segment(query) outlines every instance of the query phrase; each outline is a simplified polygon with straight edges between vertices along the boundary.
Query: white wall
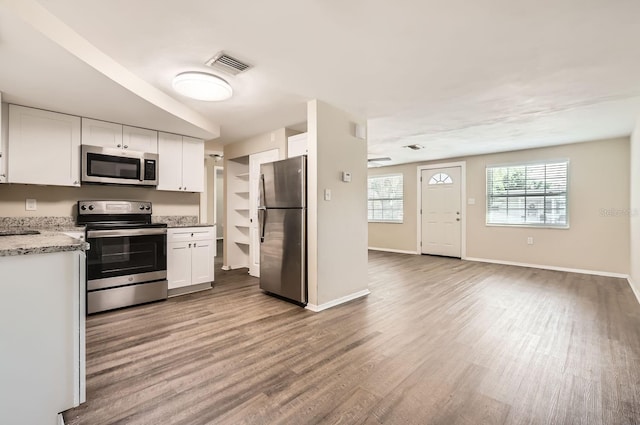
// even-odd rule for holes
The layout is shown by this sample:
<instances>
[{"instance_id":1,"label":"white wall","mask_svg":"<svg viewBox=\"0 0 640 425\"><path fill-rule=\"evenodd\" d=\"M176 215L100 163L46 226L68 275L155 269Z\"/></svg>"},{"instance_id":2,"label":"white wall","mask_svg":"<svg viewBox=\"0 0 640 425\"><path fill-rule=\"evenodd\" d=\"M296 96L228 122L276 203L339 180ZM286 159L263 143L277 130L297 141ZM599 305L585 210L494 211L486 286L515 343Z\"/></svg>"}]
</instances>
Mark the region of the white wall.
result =
<instances>
[{"instance_id":1,"label":"white wall","mask_svg":"<svg viewBox=\"0 0 640 425\"><path fill-rule=\"evenodd\" d=\"M629 217L625 212L629 210L629 138L616 139L573 144L559 146L461 158L437 162L466 161L467 198L475 198L475 205L467 205L466 227L467 243L466 256L496 261L512 262L625 275L629 273ZM557 229L487 226L485 222L486 200L486 166L491 165L560 158L569 158L569 229ZM403 224L369 223L369 247L411 251L417 251L417 166L425 163L414 163L388 167L382 167L368 170L371 175L400 172L404 175L405 215ZM527 245L526 240L531 235L534 239L534 245Z\"/></svg>"},{"instance_id":2,"label":"white wall","mask_svg":"<svg viewBox=\"0 0 640 425\"><path fill-rule=\"evenodd\" d=\"M308 103L308 142L309 146L308 163L308 273L309 305L320 307L367 290L367 213L366 206L367 182L367 141L354 138L353 123L365 124L363 120L359 120L321 101L313 100ZM352 183L346 183L341 181L341 171L352 172ZM324 189L331 189L331 201L324 200Z\"/></svg>"},{"instance_id":3,"label":"white wall","mask_svg":"<svg viewBox=\"0 0 640 425\"><path fill-rule=\"evenodd\" d=\"M640 302L640 118L639 118L631 138L630 169L630 246L630 284Z\"/></svg>"}]
</instances>

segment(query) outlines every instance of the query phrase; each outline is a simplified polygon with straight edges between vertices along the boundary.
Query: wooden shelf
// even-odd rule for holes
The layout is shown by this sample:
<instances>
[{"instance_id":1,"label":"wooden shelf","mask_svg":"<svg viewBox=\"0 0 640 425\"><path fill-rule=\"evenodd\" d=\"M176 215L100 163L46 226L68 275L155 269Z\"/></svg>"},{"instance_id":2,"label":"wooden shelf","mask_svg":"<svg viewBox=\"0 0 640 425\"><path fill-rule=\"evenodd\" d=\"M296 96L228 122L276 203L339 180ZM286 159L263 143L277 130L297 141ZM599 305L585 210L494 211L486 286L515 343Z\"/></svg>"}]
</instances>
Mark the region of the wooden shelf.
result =
<instances>
[{"instance_id":1,"label":"wooden shelf","mask_svg":"<svg viewBox=\"0 0 640 425\"><path fill-rule=\"evenodd\" d=\"M248 180L249 176L250 176L249 172L244 173L236 174L235 177L242 180Z\"/></svg>"},{"instance_id":2,"label":"wooden shelf","mask_svg":"<svg viewBox=\"0 0 640 425\"><path fill-rule=\"evenodd\" d=\"M237 244L242 245L247 245L248 247L249 243L249 240L235 240L237 241L233 241Z\"/></svg>"},{"instance_id":3,"label":"wooden shelf","mask_svg":"<svg viewBox=\"0 0 640 425\"><path fill-rule=\"evenodd\" d=\"M240 228L244 228L249 229L250 227L247 223L247 225L236 224L235 227Z\"/></svg>"}]
</instances>

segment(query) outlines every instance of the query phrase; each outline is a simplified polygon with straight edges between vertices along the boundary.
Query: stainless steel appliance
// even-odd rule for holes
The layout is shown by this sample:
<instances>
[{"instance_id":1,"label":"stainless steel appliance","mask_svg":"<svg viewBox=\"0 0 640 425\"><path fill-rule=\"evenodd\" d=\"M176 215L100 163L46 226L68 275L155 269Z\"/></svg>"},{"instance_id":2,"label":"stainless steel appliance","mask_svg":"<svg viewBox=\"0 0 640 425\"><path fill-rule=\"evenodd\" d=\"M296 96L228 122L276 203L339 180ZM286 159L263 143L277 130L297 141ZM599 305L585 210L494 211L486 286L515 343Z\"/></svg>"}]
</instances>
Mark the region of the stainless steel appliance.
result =
<instances>
[{"instance_id":1,"label":"stainless steel appliance","mask_svg":"<svg viewBox=\"0 0 640 425\"><path fill-rule=\"evenodd\" d=\"M306 212L306 155L260 165L260 195L258 211L260 238L260 288L269 293L277 295L301 304L307 304Z\"/></svg>"},{"instance_id":2,"label":"stainless steel appliance","mask_svg":"<svg viewBox=\"0 0 640 425\"><path fill-rule=\"evenodd\" d=\"M87 253L87 314L159 300L166 299L168 290L166 260L167 233L166 224L151 223L152 206L150 202L140 201L77 201L78 214L77 219L79 225L86 225L86 241L91 245Z\"/></svg>"},{"instance_id":3,"label":"stainless steel appliance","mask_svg":"<svg viewBox=\"0 0 640 425\"><path fill-rule=\"evenodd\" d=\"M87 145L82 145L82 170L81 183L98 183L153 186L158 185L158 155L156 154L116 149Z\"/></svg>"}]
</instances>

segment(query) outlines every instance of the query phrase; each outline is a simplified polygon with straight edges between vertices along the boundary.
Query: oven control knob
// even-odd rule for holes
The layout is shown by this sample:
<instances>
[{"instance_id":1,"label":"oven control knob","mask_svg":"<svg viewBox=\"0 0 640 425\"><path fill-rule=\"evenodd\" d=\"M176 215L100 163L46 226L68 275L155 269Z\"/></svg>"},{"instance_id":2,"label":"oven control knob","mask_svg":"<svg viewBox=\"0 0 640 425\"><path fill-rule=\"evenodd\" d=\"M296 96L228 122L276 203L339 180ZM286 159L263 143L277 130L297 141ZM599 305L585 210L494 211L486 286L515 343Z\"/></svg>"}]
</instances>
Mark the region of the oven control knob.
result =
<instances>
[{"instance_id":1,"label":"oven control knob","mask_svg":"<svg viewBox=\"0 0 640 425\"><path fill-rule=\"evenodd\" d=\"M94 206L93 205L89 205L88 209L89 207L89 210L94 210Z\"/></svg>"},{"instance_id":2,"label":"oven control knob","mask_svg":"<svg viewBox=\"0 0 640 425\"><path fill-rule=\"evenodd\" d=\"M86 210L87 209L86 205L82 205L81 208L81 210Z\"/></svg>"},{"instance_id":3,"label":"oven control knob","mask_svg":"<svg viewBox=\"0 0 640 425\"><path fill-rule=\"evenodd\" d=\"M141 204L139 207L140 210L144 210L145 209L144 205Z\"/></svg>"},{"instance_id":4,"label":"oven control knob","mask_svg":"<svg viewBox=\"0 0 640 425\"><path fill-rule=\"evenodd\" d=\"M148 206L144 209L149 210L152 208L149 206Z\"/></svg>"}]
</instances>

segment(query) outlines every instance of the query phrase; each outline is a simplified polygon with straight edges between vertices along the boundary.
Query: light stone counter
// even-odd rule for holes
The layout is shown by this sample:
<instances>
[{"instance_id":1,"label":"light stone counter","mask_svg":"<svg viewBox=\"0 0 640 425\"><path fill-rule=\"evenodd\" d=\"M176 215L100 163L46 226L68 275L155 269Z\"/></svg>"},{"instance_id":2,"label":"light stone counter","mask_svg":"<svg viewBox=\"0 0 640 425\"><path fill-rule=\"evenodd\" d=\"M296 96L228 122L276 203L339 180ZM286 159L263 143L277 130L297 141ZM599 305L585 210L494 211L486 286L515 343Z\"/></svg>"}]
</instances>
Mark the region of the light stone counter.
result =
<instances>
[{"instance_id":1,"label":"light stone counter","mask_svg":"<svg viewBox=\"0 0 640 425\"><path fill-rule=\"evenodd\" d=\"M0 236L0 256L12 256L34 254L71 251L85 251L89 248L89 244L84 241L70 237L59 231L41 230L39 235L34 235Z\"/></svg>"}]
</instances>

